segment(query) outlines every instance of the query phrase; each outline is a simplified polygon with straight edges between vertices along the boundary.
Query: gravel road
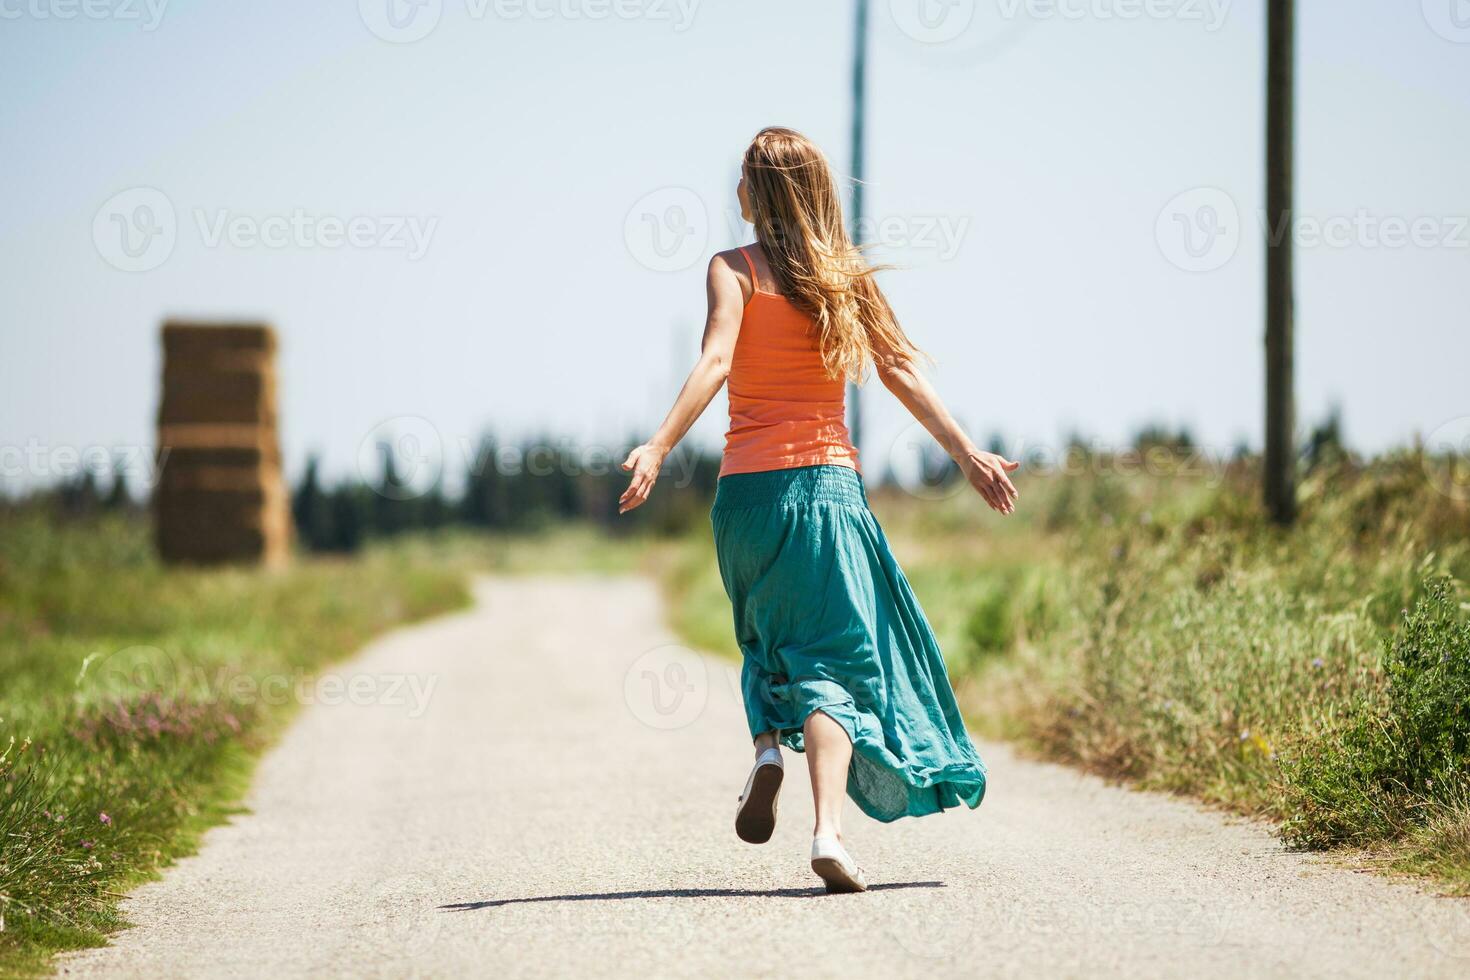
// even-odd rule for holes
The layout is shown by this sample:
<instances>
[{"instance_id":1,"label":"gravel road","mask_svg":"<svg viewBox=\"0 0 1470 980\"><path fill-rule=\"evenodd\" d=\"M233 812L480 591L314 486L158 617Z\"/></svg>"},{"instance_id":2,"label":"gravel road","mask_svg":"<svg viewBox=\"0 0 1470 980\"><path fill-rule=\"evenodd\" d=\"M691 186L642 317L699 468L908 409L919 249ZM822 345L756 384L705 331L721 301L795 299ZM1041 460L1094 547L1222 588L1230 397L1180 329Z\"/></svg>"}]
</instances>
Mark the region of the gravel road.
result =
<instances>
[{"instance_id":1,"label":"gravel road","mask_svg":"<svg viewBox=\"0 0 1470 980\"><path fill-rule=\"evenodd\" d=\"M789 753L780 827L767 846L744 845L732 833L733 808L750 760L733 664L684 651L663 624L656 589L639 579L551 577L482 580L474 609L394 633L373 644L314 690L311 704L259 767L246 814L208 833L201 851L129 897L124 909L134 924L106 948L64 957L61 972L81 976L695 976L1065 976L1470 976L1470 905L1284 851L1266 828L1017 757L1002 746L981 744L992 777L982 808L880 826L849 808L847 840L875 887L866 895L826 896L806 864L811 807L802 757Z\"/></svg>"}]
</instances>

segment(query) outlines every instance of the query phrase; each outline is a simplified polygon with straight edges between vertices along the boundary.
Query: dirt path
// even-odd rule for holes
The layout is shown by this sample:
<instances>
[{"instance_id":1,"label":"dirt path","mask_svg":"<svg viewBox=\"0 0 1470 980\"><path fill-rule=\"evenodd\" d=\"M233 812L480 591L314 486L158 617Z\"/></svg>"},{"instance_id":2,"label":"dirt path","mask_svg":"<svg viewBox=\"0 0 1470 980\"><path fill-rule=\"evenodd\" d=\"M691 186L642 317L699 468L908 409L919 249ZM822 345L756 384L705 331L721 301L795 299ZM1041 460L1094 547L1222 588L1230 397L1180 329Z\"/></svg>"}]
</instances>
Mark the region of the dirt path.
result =
<instances>
[{"instance_id":1,"label":"dirt path","mask_svg":"<svg viewBox=\"0 0 1470 980\"><path fill-rule=\"evenodd\" d=\"M942 972L1004 976L1470 976L1470 908L1284 851L1260 826L1226 820L1173 799L1121 790L1065 769L1018 760L1001 746L981 745L993 779L982 809L880 826L850 811L848 840L877 888L863 896L820 895L805 861L811 811L802 759L789 753L781 825L771 843L755 848L737 841L730 824L749 761L733 666L673 647L652 585L638 580L545 578L483 581L474 610L392 634L340 669L345 691L309 708L259 769L247 814L208 834L202 852L130 897L125 911L136 924L107 948L66 957L62 972L87 976L555 975L728 976L933 976Z\"/></svg>"}]
</instances>

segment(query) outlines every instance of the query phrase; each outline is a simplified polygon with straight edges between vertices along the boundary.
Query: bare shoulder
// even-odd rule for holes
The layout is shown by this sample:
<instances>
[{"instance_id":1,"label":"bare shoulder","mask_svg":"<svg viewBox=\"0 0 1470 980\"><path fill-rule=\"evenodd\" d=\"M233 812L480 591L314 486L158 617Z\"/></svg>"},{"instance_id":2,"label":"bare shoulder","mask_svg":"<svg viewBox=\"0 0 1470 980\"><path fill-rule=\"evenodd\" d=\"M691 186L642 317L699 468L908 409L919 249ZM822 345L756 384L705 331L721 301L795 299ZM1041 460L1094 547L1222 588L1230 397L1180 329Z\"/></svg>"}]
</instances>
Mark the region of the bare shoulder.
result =
<instances>
[{"instance_id":1,"label":"bare shoulder","mask_svg":"<svg viewBox=\"0 0 1470 980\"><path fill-rule=\"evenodd\" d=\"M722 282L738 284L740 292L747 298L754 288L749 266L739 247L715 253L710 261L708 277L712 287Z\"/></svg>"}]
</instances>

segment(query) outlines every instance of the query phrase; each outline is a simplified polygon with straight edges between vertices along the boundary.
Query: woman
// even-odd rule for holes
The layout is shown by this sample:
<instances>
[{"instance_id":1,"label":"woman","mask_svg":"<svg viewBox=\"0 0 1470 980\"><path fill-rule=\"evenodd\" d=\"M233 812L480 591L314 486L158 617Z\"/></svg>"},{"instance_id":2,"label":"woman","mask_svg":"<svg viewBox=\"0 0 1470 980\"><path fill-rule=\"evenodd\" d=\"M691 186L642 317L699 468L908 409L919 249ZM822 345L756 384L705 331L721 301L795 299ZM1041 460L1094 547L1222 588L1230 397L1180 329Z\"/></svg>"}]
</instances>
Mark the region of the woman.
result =
<instances>
[{"instance_id":1,"label":"woman","mask_svg":"<svg viewBox=\"0 0 1470 980\"><path fill-rule=\"evenodd\" d=\"M622 463L633 474L619 506L623 513L646 501L665 458L728 381L730 424L712 516L718 560L744 658L741 686L757 759L738 803L735 832L749 843L765 843L773 834L783 773L781 744L807 755L816 815L810 864L832 892L864 891L867 880L842 844L841 813L844 789L865 813L883 822L982 801L986 772L963 726L935 638L867 503L857 455L844 423L845 381L861 381L870 368L949 453L991 508L1009 515L1018 495L1007 474L1019 465L975 448L913 363L921 354L899 326L869 267L847 236L831 171L816 145L791 129L769 128L758 133L745 154L737 192L743 217L755 227L756 243L714 256L707 275L708 314L700 357L658 432Z\"/></svg>"}]
</instances>

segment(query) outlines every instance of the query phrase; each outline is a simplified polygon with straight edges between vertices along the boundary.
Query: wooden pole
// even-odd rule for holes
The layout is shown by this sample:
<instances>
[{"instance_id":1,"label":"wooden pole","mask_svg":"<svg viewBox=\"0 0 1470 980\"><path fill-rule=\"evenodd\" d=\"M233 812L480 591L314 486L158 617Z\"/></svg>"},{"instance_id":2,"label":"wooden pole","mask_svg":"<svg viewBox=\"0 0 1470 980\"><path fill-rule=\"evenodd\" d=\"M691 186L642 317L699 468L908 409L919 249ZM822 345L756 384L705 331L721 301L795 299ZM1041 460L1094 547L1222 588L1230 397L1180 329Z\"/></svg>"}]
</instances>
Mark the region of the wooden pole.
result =
<instances>
[{"instance_id":1,"label":"wooden pole","mask_svg":"<svg viewBox=\"0 0 1470 980\"><path fill-rule=\"evenodd\" d=\"M857 243L864 213L864 189L866 86L866 69L868 38L868 0L856 0L855 43L852 80L853 90L851 145L851 171L854 183L852 208L850 215L852 239ZM849 429L852 442L861 455L862 433L862 415L861 390L857 385L849 383L848 388Z\"/></svg>"},{"instance_id":2,"label":"wooden pole","mask_svg":"<svg viewBox=\"0 0 1470 980\"><path fill-rule=\"evenodd\" d=\"M1265 338L1266 360L1266 421L1263 487L1266 507L1274 523L1292 525L1296 516L1295 479L1293 349L1294 315L1292 222L1293 212L1294 63L1294 0L1269 0L1267 34L1266 178L1266 211L1267 223Z\"/></svg>"}]
</instances>

